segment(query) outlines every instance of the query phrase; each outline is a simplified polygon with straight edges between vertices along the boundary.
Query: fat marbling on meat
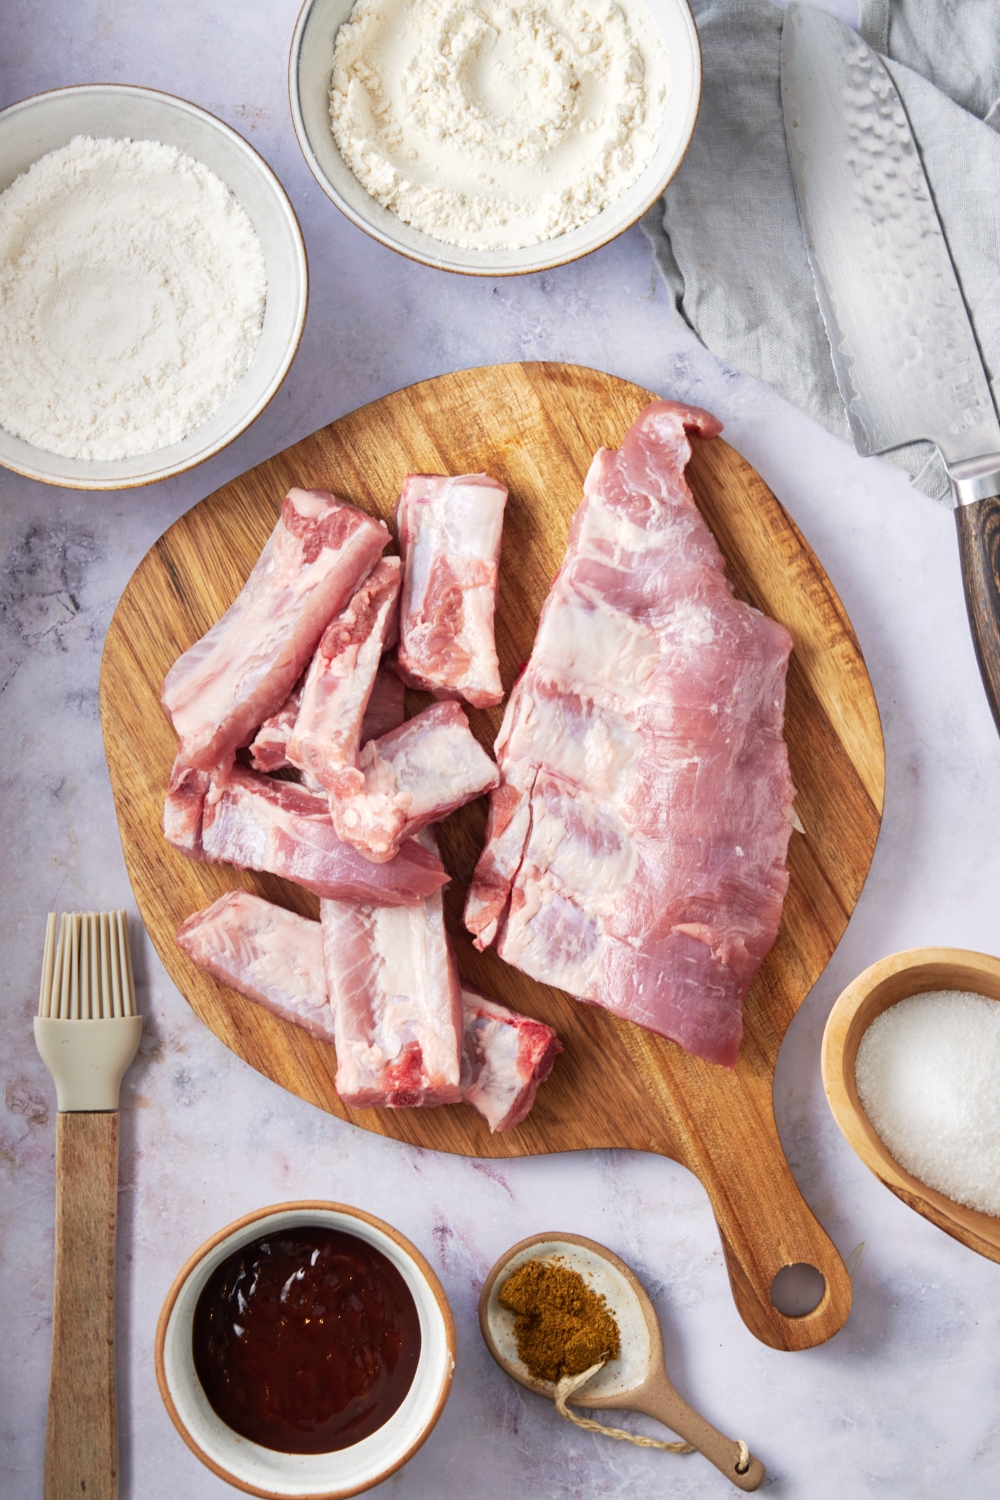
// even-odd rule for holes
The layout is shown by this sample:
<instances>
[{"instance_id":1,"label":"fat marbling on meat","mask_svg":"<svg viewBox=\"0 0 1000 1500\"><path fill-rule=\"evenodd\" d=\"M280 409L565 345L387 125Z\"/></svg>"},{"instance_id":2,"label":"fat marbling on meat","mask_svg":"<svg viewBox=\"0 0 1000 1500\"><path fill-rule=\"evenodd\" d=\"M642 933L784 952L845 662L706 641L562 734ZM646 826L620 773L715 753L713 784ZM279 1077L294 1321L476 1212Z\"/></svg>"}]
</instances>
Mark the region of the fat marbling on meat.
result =
<instances>
[{"instance_id":1,"label":"fat marbling on meat","mask_svg":"<svg viewBox=\"0 0 1000 1500\"><path fill-rule=\"evenodd\" d=\"M496 940L501 957L532 976L671 1038L703 1058L732 1067L740 1050L743 999L778 930L788 877L785 867L794 793L783 735L785 676L792 641L785 628L732 596L721 553L684 480L692 436L713 437L721 425L706 412L659 400L644 409L617 451L599 450L589 471L561 567L544 607L531 659L512 693L496 745L502 785L493 793L486 845L469 892L465 920L481 948Z\"/></svg>"},{"instance_id":2,"label":"fat marbling on meat","mask_svg":"<svg viewBox=\"0 0 1000 1500\"><path fill-rule=\"evenodd\" d=\"M396 510L403 574L397 659L402 678L412 686L429 690L438 698L460 698L477 708L501 703L503 695L494 637L494 618L506 488L486 474L454 476L411 474L406 478Z\"/></svg>"},{"instance_id":3,"label":"fat marbling on meat","mask_svg":"<svg viewBox=\"0 0 1000 1500\"><path fill-rule=\"evenodd\" d=\"M283 502L280 517L259 559L234 603L207 633L179 657L165 678L162 701L180 740L179 753L185 764L204 770L228 767L238 746L248 743L259 726L281 708L313 653L325 627L375 565L389 538L386 525L327 492L292 488Z\"/></svg>"},{"instance_id":4,"label":"fat marbling on meat","mask_svg":"<svg viewBox=\"0 0 1000 1500\"><path fill-rule=\"evenodd\" d=\"M251 893L242 890L226 893L209 907L188 917L179 928L175 940L193 961L241 993L328 1043L334 1040L333 1016L326 987L320 924L271 903Z\"/></svg>"}]
</instances>

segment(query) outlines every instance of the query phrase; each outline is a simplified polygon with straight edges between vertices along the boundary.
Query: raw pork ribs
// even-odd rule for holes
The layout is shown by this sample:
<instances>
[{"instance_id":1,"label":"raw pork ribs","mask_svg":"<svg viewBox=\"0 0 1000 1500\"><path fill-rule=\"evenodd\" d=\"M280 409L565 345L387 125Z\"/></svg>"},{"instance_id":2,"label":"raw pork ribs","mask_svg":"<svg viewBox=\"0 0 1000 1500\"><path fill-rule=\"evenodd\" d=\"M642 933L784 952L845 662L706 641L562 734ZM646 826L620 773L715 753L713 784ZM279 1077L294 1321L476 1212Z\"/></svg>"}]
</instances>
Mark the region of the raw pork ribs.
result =
<instances>
[{"instance_id":1,"label":"raw pork ribs","mask_svg":"<svg viewBox=\"0 0 1000 1500\"><path fill-rule=\"evenodd\" d=\"M461 1079L463 1100L471 1104L486 1118L492 1132L509 1129L521 1123L531 1110L539 1086L550 1074L557 1055L563 1050L552 1028L541 1022L510 1010L471 987L462 985L462 997L465 1028Z\"/></svg>"},{"instance_id":2,"label":"raw pork ribs","mask_svg":"<svg viewBox=\"0 0 1000 1500\"><path fill-rule=\"evenodd\" d=\"M389 538L385 525L325 491L292 489L283 501L280 517L259 559L234 603L211 629L177 659L164 681L163 704L180 739L179 757L187 765L208 771L231 764L236 747L247 743L261 724L281 709L313 653L323 631L378 561Z\"/></svg>"},{"instance_id":3,"label":"raw pork ribs","mask_svg":"<svg viewBox=\"0 0 1000 1500\"><path fill-rule=\"evenodd\" d=\"M440 890L417 906L393 907L334 901L320 902L327 980L334 1019L338 1066L336 1084L338 1095L353 1107L438 1105L460 1102L464 1026L461 989L455 960L445 929L442 896ZM419 843L436 855L436 840L429 828L419 835Z\"/></svg>"},{"instance_id":4,"label":"raw pork ribs","mask_svg":"<svg viewBox=\"0 0 1000 1500\"><path fill-rule=\"evenodd\" d=\"M333 1017L327 993L323 963L322 936L319 924L243 890L228 892L210 906L189 916L178 929L176 942L193 960L223 982L326 1042L334 1042Z\"/></svg>"},{"instance_id":5,"label":"raw pork ribs","mask_svg":"<svg viewBox=\"0 0 1000 1500\"><path fill-rule=\"evenodd\" d=\"M285 747L288 761L311 774L328 792L347 796L364 786L364 778L357 766L363 722L385 648L395 639L396 605L400 579L400 560L384 557L325 631L305 677L296 722Z\"/></svg>"},{"instance_id":6,"label":"raw pork ribs","mask_svg":"<svg viewBox=\"0 0 1000 1500\"><path fill-rule=\"evenodd\" d=\"M525 1118L561 1047L551 1028L458 984L454 961L443 926L440 897L407 909L352 908L335 902L325 903L324 926L245 891L233 891L188 918L177 931L177 944L200 966L247 997L338 1049L338 1090L348 1104L400 1106L454 1102L458 1095L486 1118L491 1131L511 1129ZM324 927L333 963L324 965Z\"/></svg>"},{"instance_id":7,"label":"raw pork ribs","mask_svg":"<svg viewBox=\"0 0 1000 1500\"><path fill-rule=\"evenodd\" d=\"M788 877L785 867L794 793L783 735L785 675L792 642L786 629L733 597L716 542L694 503L683 474L691 452L688 433L712 438L721 426L704 411L658 400L644 410L617 451L598 451L587 477L565 557L543 610L531 658L509 701L496 747L502 783L492 795L487 841L466 904L466 922L481 948L497 939L500 956L523 971L662 1034L709 1061L733 1066L742 1040L742 1000L777 934Z\"/></svg>"},{"instance_id":8,"label":"raw pork ribs","mask_svg":"<svg viewBox=\"0 0 1000 1500\"><path fill-rule=\"evenodd\" d=\"M223 781L176 763L171 776L164 812L164 831L167 841L196 862L227 863L242 869L268 871L298 883L318 896L333 899L381 902L387 905L417 903L442 887L449 878L438 856L407 838L393 859L377 866L337 837L326 800L299 786L235 765Z\"/></svg>"},{"instance_id":9,"label":"raw pork ribs","mask_svg":"<svg viewBox=\"0 0 1000 1500\"><path fill-rule=\"evenodd\" d=\"M506 488L484 473L454 477L409 474L395 510L404 569L397 658L400 675L412 686L430 690L437 698L460 698L478 708L499 704L504 698L494 640L494 616Z\"/></svg>"},{"instance_id":10,"label":"raw pork ribs","mask_svg":"<svg viewBox=\"0 0 1000 1500\"><path fill-rule=\"evenodd\" d=\"M359 758L363 789L353 796L334 799L331 804L333 823L339 837L376 862L393 858L404 840L497 785L499 779L496 766L472 734L465 714L456 702L435 703L380 739L368 741Z\"/></svg>"},{"instance_id":11,"label":"raw pork ribs","mask_svg":"<svg viewBox=\"0 0 1000 1500\"><path fill-rule=\"evenodd\" d=\"M321 897L321 924L239 889L182 922L176 941L193 961L259 1004L337 1047L337 1093L353 1107L440 1105L467 1100L499 1131L523 1121L560 1048L552 1029L462 988L446 929L441 888L448 880L430 825L499 783L498 768L477 742L457 701L437 702L406 721L404 677L444 698L493 705L503 698L492 630L505 489L483 474L463 477L409 476L399 505L403 559L382 556L387 527L325 491L291 489L265 549L228 613L173 664L164 684L163 703L181 741L163 807L165 839L190 859L279 874ZM396 672L388 655L402 631ZM289 769L299 781L271 775Z\"/></svg>"}]
</instances>

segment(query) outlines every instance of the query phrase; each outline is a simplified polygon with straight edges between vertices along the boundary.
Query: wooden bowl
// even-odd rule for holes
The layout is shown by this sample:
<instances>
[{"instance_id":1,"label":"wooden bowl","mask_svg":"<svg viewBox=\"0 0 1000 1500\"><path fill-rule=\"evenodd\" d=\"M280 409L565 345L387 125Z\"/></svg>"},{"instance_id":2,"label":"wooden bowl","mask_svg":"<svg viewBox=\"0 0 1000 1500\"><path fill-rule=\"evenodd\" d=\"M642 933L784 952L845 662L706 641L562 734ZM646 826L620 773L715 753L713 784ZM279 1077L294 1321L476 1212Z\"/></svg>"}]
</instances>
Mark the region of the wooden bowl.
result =
<instances>
[{"instance_id":1,"label":"wooden bowl","mask_svg":"<svg viewBox=\"0 0 1000 1500\"><path fill-rule=\"evenodd\" d=\"M216 1233L196 1251L178 1273L161 1309L155 1344L155 1367L160 1394L176 1428L193 1453L219 1477L245 1492L275 1500L343 1500L386 1480L418 1450L436 1425L450 1393L454 1371L456 1340L453 1318L445 1293L432 1268L412 1243L390 1225L358 1209L334 1202L304 1201L269 1206L245 1216ZM377 1248L396 1267L413 1296L419 1318L422 1345L413 1382L401 1406L383 1426L350 1447L323 1454L290 1454L264 1448L240 1436L225 1424L210 1405L195 1370L192 1346L192 1323L199 1295L216 1267L234 1251L268 1233L308 1225L318 1225L352 1234Z\"/></svg>"},{"instance_id":2,"label":"wooden bowl","mask_svg":"<svg viewBox=\"0 0 1000 1500\"><path fill-rule=\"evenodd\" d=\"M866 1166L900 1199L954 1238L993 1261L1000 1262L1000 1218L958 1204L913 1177L892 1157L867 1117L859 1099L855 1077L855 1063L861 1039L874 1019L897 1002L928 991L947 989L977 993L1000 1001L1000 959L982 953L952 948L920 948L891 955L868 968L842 992L829 1016L822 1043L822 1076L827 1097L837 1125Z\"/></svg>"}]
</instances>

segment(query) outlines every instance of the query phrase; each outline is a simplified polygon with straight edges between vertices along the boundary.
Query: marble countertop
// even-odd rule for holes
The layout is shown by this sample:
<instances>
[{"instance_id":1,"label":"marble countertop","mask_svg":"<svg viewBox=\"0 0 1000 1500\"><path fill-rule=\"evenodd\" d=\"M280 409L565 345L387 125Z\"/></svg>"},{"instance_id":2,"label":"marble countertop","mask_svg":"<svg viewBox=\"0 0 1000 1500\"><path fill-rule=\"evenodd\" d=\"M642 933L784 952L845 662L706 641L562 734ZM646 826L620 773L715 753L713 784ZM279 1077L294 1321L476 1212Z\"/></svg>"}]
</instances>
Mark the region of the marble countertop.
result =
<instances>
[{"instance_id":1,"label":"marble countertop","mask_svg":"<svg viewBox=\"0 0 1000 1500\"><path fill-rule=\"evenodd\" d=\"M365 1134L286 1094L244 1065L195 1019L146 943L136 955L145 1041L123 1089L118 1300L123 1496L131 1500L220 1500L229 1490L194 1459L173 1430L156 1391L151 1351L156 1317L175 1270L203 1239L236 1216L266 1203L311 1196L351 1202L393 1222L431 1258L455 1309L460 1349L454 1394L432 1439L378 1493L404 1500L530 1497L720 1496L732 1492L703 1459L640 1451L573 1429L499 1373L481 1343L475 1313L480 1280L512 1241L551 1227L587 1234L621 1253L648 1285L663 1321L669 1369L681 1393L724 1430L746 1439L768 1467L767 1492L793 1500L994 1496L1000 1455L1000 1269L948 1238L889 1194L854 1156L832 1122L819 1081L819 1043L826 1014L841 988L870 962L897 949L933 943L997 950L1000 847L991 825L1000 799L1000 745L981 689L964 611L953 519L884 461L864 460L759 384L719 364L675 318L638 228L581 263L523 279L492 281L439 274L381 249L341 216L310 177L290 127L285 84L286 54L299 0L142 5L133 0L7 0L0 25L0 105L52 86L91 80L131 81L182 94L220 115L261 150L288 189L307 240L311 277L309 320L299 356L276 401L239 441L198 470L152 489L94 495L43 487L0 470L0 716L2 720L2 988L0 1494L26 1500L40 1490L51 1320L54 1094L30 1035L46 911L134 905L120 849L101 740L97 693L102 642L117 599L144 552L179 515L220 484L357 405L431 374L501 360L551 358L593 365L713 410L804 531L839 591L863 646L884 721L887 761L886 815L871 875L844 940L792 1025L779 1060L774 1103L785 1150L805 1198L853 1269L854 1307L845 1329L825 1347L791 1356L758 1344L736 1314L708 1201L697 1181L669 1160L612 1151L490 1164L443 1157Z\"/></svg>"}]
</instances>

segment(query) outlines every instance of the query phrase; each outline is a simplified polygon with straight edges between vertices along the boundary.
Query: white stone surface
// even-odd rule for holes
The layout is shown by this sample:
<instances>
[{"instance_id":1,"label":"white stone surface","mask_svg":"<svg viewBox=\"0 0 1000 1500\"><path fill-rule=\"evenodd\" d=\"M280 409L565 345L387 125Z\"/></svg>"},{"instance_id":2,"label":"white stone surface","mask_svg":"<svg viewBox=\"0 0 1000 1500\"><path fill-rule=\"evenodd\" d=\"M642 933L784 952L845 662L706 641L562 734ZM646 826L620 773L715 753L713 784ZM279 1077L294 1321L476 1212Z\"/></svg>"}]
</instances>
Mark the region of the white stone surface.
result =
<instances>
[{"instance_id":1,"label":"white stone surface","mask_svg":"<svg viewBox=\"0 0 1000 1500\"><path fill-rule=\"evenodd\" d=\"M745 1329L732 1303L715 1227L701 1186L677 1165L650 1157L606 1152L499 1164L438 1157L359 1132L285 1094L238 1061L193 1016L147 945L137 958L147 1035L124 1091L119 1284L123 1496L130 1500L220 1500L228 1489L193 1459L170 1425L156 1391L151 1352L158 1308L177 1268L203 1238L239 1214L266 1203L313 1195L353 1202L397 1224L433 1259L456 1311L460 1344L456 1388L437 1431L411 1463L378 1491L405 1500L675 1496L682 1500L732 1493L703 1459L637 1451L569 1428L492 1366L475 1323L477 1287L494 1258L514 1240L545 1228L581 1232L609 1244L639 1271L659 1306L674 1383L717 1424L747 1439L768 1467L767 1493L793 1500L995 1496L999 1482L1000 1269L949 1239L882 1189L839 1136L822 1097L817 1053L825 1017L839 990L867 964L896 949L929 943L998 948L1000 745L981 690L964 613L953 520L883 461L861 459L761 386L719 365L673 317L638 229L576 266L522 280L490 282L438 274L383 251L342 218L309 176L291 130L285 90L286 51L299 0L155 6L128 0L7 0L2 16L0 103L57 85L100 79L142 83L185 95L221 115L263 151L291 194L308 242L312 291L306 338L286 385L255 427L202 469L152 490L91 496L45 488L0 471L0 714L2 718L2 996L5 1108L0 1118L0 1495L22 1500L40 1493L50 1330L53 1215L53 1093L30 1036L46 910L134 906L121 855L96 709L101 643L117 598L144 552L176 517L224 481L362 402L434 373L524 356L595 365L717 411L731 441L758 468L805 532L841 593L866 655L884 720L888 777L885 821L871 876L844 941L791 1028L780 1061L774 1099L784 1143L804 1196L854 1269L855 1306L845 1330L825 1347L793 1356L766 1349Z\"/></svg>"}]
</instances>

